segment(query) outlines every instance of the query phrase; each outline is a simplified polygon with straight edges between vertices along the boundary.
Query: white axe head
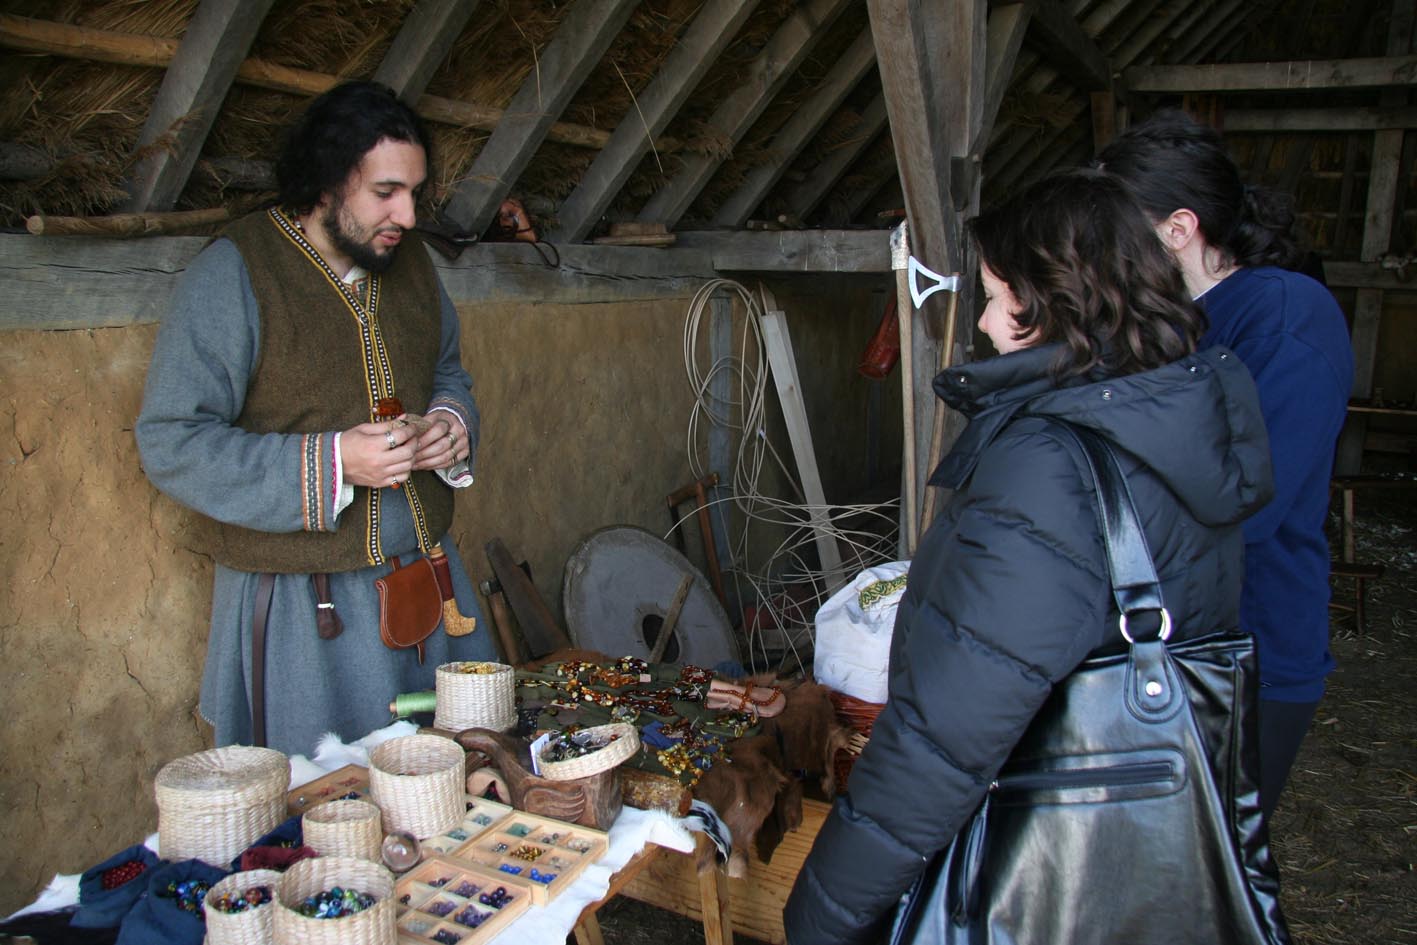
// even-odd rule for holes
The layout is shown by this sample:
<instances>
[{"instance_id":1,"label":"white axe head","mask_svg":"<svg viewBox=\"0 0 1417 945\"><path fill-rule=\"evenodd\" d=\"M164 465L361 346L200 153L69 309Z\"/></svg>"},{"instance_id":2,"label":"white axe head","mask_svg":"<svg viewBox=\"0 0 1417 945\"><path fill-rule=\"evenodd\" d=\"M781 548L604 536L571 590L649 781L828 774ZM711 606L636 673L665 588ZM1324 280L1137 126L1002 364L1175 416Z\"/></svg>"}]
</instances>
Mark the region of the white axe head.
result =
<instances>
[{"instance_id":1,"label":"white axe head","mask_svg":"<svg viewBox=\"0 0 1417 945\"><path fill-rule=\"evenodd\" d=\"M937 291L946 290L955 292L959 291L960 279L959 275L942 276L922 264L912 254L909 258L907 278L912 300L916 309L920 308L924 300ZM924 276L930 283L922 291L917 276Z\"/></svg>"}]
</instances>

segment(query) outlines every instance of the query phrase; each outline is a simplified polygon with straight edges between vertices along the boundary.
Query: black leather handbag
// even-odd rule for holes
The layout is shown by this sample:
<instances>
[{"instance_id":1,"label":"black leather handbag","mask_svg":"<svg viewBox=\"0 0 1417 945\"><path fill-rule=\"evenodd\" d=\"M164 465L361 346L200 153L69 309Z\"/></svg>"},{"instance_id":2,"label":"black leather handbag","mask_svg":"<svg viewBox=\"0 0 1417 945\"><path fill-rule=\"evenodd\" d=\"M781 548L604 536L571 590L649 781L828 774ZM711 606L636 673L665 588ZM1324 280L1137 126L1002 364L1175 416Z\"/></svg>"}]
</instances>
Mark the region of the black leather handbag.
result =
<instances>
[{"instance_id":1,"label":"black leather handbag","mask_svg":"<svg viewBox=\"0 0 1417 945\"><path fill-rule=\"evenodd\" d=\"M1058 684L999 774L983 803L948 848L937 855L903 901L892 928L892 945L1287 945L1290 940L1278 903L1278 879L1259 805L1257 783L1257 671L1252 637L1234 632L1213 632L1169 646L1170 624L1152 559L1124 476L1106 440L1069 425L1094 484L1124 651L1090 658Z\"/></svg>"}]
</instances>

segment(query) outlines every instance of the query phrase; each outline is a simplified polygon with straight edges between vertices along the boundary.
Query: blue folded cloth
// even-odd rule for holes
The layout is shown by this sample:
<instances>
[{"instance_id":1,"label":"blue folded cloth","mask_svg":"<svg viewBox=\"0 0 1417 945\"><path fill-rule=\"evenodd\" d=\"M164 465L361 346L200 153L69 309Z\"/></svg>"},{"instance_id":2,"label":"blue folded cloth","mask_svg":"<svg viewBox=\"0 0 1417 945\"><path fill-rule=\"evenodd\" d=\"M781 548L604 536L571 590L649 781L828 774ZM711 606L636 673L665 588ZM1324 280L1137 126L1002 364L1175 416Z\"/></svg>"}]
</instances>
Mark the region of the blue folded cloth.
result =
<instances>
[{"instance_id":1,"label":"blue folded cloth","mask_svg":"<svg viewBox=\"0 0 1417 945\"><path fill-rule=\"evenodd\" d=\"M69 923L79 928L116 928L146 889L150 871L159 863L157 855L143 845L139 844L127 848L85 871L81 876L79 887L79 907ZM111 888L105 889L105 875Z\"/></svg>"},{"instance_id":2,"label":"blue folded cloth","mask_svg":"<svg viewBox=\"0 0 1417 945\"><path fill-rule=\"evenodd\" d=\"M166 864L152 870L144 893L123 919L115 945L202 945L206 929L201 903L204 894L196 884L204 884L209 888L227 875L226 871L198 860L185 860Z\"/></svg>"}]
</instances>

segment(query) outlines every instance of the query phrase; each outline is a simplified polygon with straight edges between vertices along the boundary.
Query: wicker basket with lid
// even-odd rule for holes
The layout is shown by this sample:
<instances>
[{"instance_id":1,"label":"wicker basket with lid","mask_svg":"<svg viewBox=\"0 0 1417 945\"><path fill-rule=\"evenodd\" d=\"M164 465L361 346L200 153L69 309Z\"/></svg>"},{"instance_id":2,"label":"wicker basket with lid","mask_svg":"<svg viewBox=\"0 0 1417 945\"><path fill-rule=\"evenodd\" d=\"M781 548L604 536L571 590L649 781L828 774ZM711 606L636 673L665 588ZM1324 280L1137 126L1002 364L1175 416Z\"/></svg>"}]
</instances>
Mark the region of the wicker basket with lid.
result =
<instances>
[{"instance_id":1,"label":"wicker basket with lid","mask_svg":"<svg viewBox=\"0 0 1417 945\"><path fill-rule=\"evenodd\" d=\"M289 759L277 750L235 745L195 753L171 761L159 771L154 784L159 814L159 834L162 857L169 860L198 859L224 868L249 845L282 822L285 806L285 795L290 779Z\"/></svg>"}]
</instances>

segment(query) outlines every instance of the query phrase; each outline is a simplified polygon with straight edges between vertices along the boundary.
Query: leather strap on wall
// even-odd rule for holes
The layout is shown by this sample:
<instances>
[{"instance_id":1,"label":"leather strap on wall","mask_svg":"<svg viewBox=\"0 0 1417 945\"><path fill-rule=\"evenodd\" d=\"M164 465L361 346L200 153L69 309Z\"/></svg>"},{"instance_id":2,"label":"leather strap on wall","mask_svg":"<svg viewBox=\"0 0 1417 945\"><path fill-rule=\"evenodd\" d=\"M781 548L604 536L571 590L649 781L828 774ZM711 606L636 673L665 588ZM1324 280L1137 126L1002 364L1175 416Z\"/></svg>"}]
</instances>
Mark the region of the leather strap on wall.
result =
<instances>
[{"instance_id":1,"label":"leather strap on wall","mask_svg":"<svg viewBox=\"0 0 1417 945\"><path fill-rule=\"evenodd\" d=\"M266 632L274 585L274 574L266 572L259 575L252 629L252 685L251 702L252 724L252 744L257 747L266 747L265 678Z\"/></svg>"}]
</instances>

